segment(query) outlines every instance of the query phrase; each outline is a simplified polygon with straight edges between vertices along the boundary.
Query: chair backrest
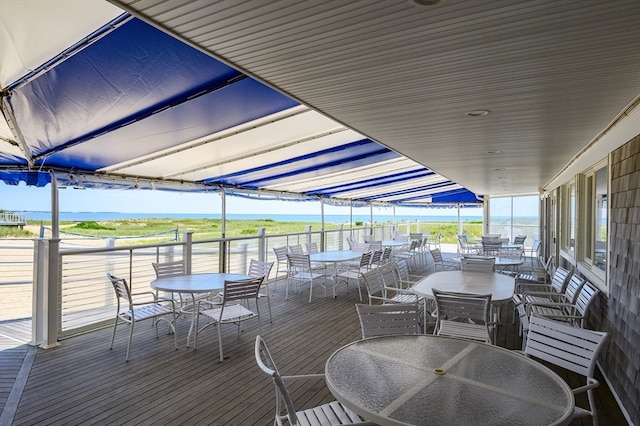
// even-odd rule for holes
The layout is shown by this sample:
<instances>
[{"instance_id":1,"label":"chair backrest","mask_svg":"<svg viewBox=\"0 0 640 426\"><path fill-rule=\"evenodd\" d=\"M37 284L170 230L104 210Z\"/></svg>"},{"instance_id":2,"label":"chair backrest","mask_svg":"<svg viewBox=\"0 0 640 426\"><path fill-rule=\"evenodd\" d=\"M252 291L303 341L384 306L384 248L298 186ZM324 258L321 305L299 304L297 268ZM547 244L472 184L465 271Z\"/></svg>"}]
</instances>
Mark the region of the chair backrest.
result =
<instances>
[{"instance_id":1,"label":"chair backrest","mask_svg":"<svg viewBox=\"0 0 640 426\"><path fill-rule=\"evenodd\" d=\"M367 234L362 236L364 242L366 243L370 243L374 241L375 240L375 236L371 234Z\"/></svg>"},{"instance_id":2,"label":"chair backrest","mask_svg":"<svg viewBox=\"0 0 640 426\"><path fill-rule=\"evenodd\" d=\"M301 244L299 244L295 245L289 246L289 252L293 254L304 254L304 252L303 248Z\"/></svg>"},{"instance_id":3,"label":"chair backrest","mask_svg":"<svg viewBox=\"0 0 640 426\"><path fill-rule=\"evenodd\" d=\"M349 247L352 251L353 249L353 245L356 241L354 237L347 237L346 239Z\"/></svg>"},{"instance_id":4,"label":"chair backrest","mask_svg":"<svg viewBox=\"0 0 640 426\"><path fill-rule=\"evenodd\" d=\"M419 334L419 319L420 309L417 302L415 303L407 303L397 304L393 303L378 305L372 305L356 304L356 310L359 317L363 339L370 337L382 335L401 334Z\"/></svg>"},{"instance_id":5,"label":"chair backrest","mask_svg":"<svg viewBox=\"0 0 640 426\"><path fill-rule=\"evenodd\" d=\"M421 240L423 235L422 233L410 233L409 236L410 240Z\"/></svg>"},{"instance_id":6,"label":"chair backrest","mask_svg":"<svg viewBox=\"0 0 640 426\"><path fill-rule=\"evenodd\" d=\"M586 282L587 281L574 274L570 279L567 284L565 289L564 294L566 298L566 302L571 304L575 304L575 302L581 289Z\"/></svg>"},{"instance_id":7,"label":"chair backrest","mask_svg":"<svg viewBox=\"0 0 640 426\"><path fill-rule=\"evenodd\" d=\"M224 290L222 303L225 304L231 301L241 300L254 298L257 299L259 291L263 281L264 276L241 280L225 280L224 285Z\"/></svg>"},{"instance_id":8,"label":"chair backrest","mask_svg":"<svg viewBox=\"0 0 640 426\"><path fill-rule=\"evenodd\" d=\"M382 256L380 260L380 263L383 264L389 263L391 258L392 252L392 248L390 247L386 247L383 249L383 253Z\"/></svg>"},{"instance_id":9,"label":"chair backrest","mask_svg":"<svg viewBox=\"0 0 640 426\"><path fill-rule=\"evenodd\" d=\"M491 257L469 257L467 256L462 258L461 263L461 270L465 271L482 272L490 273L494 272L495 258Z\"/></svg>"},{"instance_id":10,"label":"chair backrest","mask_svg":"<svg viewBox=\"0 0 640 426\"><path fill-rule=\"evenodd\" d=\"M560 293L558 294L564 293L565 288L571 277L572 273L566 269L562 267L558 267L555 271L551 281L551 286L555 292Z\"/></svg>"},{"instance_id":11,"label":"chair backrest","mask_svg":"<svg viewBox=\"0 0 640 426\"><path fill-rule=\"evenodd\" d=\"M540 250L541 246L541 241L539 240L534 240L533 245L532 243L531 251L532 253L536 253Z\"/></svg>"},{"instance_id":12,"label":"chair backrest","mask_svg":"<svg viewBox=\"0 0 640 426\"><path fill-rule=\"evenodd\" d=\"M186 274L186 270L185 263L183 259L169 262L157 263L152 263L155 273L157 278L166 277L182 276Z\"/></svg>"},{"instance_id":13,"label":"chair backrest","mask_svg":"<svg viewBox=\"0 0 640 426\"><path fill-rule=\"evenodd\" d=\"M362 271L370 269L370 266L372 262L372 259L373 253L369 251L362 254L360 258L360 260L358 268L361 272Z\"/></svg>"},{"instance_id":14,"label":"chair backrest","mask_svg":"<svg viewBox=\"0 0 640 426\"><path fill-rule=\"evenodd\" d=\"M305 245L307 253L311 254L314 253L318 253L319 251L318 247L316 242L313 242L309 243L305 243Z\"/></svg>"},{"instance_id":15,"label":"chair backrest","mask_svg":"<svg viewBox=\"0 0 640 426\"><path fill-rule=\"evenodd\" d=\"M273 262L265 262L251 259L248 272L248 275L252 277L263 277L266 281L268 278L270 273L273 266Z\"/></svg>"},{"instance_id":16,"label":"chair backrest","mask_svg":"<svg viewBox=\"0 0 640 426\"><path fill-rule=\"evenodd\" d=\"M482 244L483 250L483 254L488 255L495 255L497 256L502 246L502 242L499 239L494 241L485 241L484 237L483 236Z\"/></svg>"},{"instance_id":17,"label":"chair backrest","mask_svg":"<svg viewBox=\"0 0 640 426\"><path fill-rule=\"evenodd\" d=\"M288 262L287 256L288 252L288 248L285 246L281 246L283 247L274 247L273 250L276 256L278 263L283 263Z\"/></svg>"},{"instance_id":18,"label":"chair backrest","mask_svg":"<svg viewBox=\"0 0 640 426\"><path fill-rule=\"evenodd\" d=\"M521 259L523 255L523 249L521 248L500 248L498 252L498 257L504 258L515 259Z\"/></svg>"},{"instance_id":19,"label":"chair backrest","mask_svg":"<svg viewBox=\"0 0 640 426\"><path fill-rule=\"evenodd\" d=\"M408 240L408 236L399 231L396 231L392 233L392 239L396 241L406 241Z\"/></svg>"},{"instance_id":20,"label":"chair backrest","mask_svg":"<svg viewBox=\"0 0 640 426\"><path fill-rule=\"evenodd\" d=\"M120 299L125 299L130 307L133 303L132 301L131 290L125 278L119 278L107 272L107 277L111 282L117 297L118 301L118 305L120 305Z\"/></svg>"},{"instance_id":21,"label":"chair backrest","mask_svg":"<svg viewBox=\"0 0 640 426\"><path fill-rule=\"evenodd\" d=\"M369 243L366 243L354 242L351 249L354 251L367 252L369 251Z\"/></svg>"},{"instance_id":22,"label":"chair backrest","mask_svg":"<svg viewBox=\"0 0 640 426\"><path fill-rule=\"evenodd\" d=\"M289 392L284 381L281 376L270 353L264 340L258 334L255 344L255 356L257 364L262 371L271 376L275 386L276 392L276 424L282 424L283 417L286 417L291 425L297 425L298 421L293 403ZM285 409L287 414L281 417L281 403L284 402Z\"/></svg>"},{"instance_id":23,"label":"chair backrest","mask_svg":"<svg viewBox=\"0 0 640 426\"><path fill-rule=\"evenodd\" d=\"M388 264L383 264L378 267L378 271L381 275L385 286L388 287L392 287L396 288L401 287L398 282L398 277L395 265L391 263L386 263Z\"/></svg>"},{"instance_id":24,"label":"chair backrest","mask_svg":"<svg viewBox=\"0 0 640 426\"><path fill-rule=\"evenodd\" d=\"M378 250L382 250L382 241L370 241L369 244L369 250L372 251Z\"/></svg>"},{"instance_id":25,"label":"chair backrest","mask_svg":"<svg viewBox=\"0 0 640 426\"><path fill-rule=\"evenodd\" d=\"M289 267L292 272L310 272L311 268L309 255L301 254L295 254L287 253L288 263L289 261Z\"/></svg>"},{"instance_id":26,"label":"chair backrest","mask_svg":"<svg viewBox=\"0 0 640 426\"><path fill-rule=\"evenodd\" d=\"M599 292L600 291L587 281L585 281L580 290L574 303L578 316L580 317L578 323L579 327L584 327L584 320L588 312L590 306L596 298Z\"/></svg>"},{"instance_id":27,"label":"chair backrest","mask_svg":"<svg viewBox=\"0 0 640 426\"><path fill-rule=\"evenodd\" d=\"M593 378L596 360L605 343L607 336L607 332L602 332L578 328L558 321L531 315L529 319L528 330L524 353L528 356L532 356L586 377Z\"/></svg>"},{"instance_id":28,"label":"chair backrest","mask_svg":"<svg viewBox=\"0 0 640 426\"><path fill-rule=\"evenodd\" d=\"M380 263L382 256L383 252L382 249L377 250L373 251L370 260L370 264L373 265L377 265Z\"/></svg>"},{"instance_id":29,"label":"chair backrest","mask_svg":"<svg viewBox=\"0 0 640 426\"><path fill-rule=\"evenodd\" d=\"M369 302L371 305L372 298L378 298L385 297L386 292L383 278L377 268L365 272L362 276L369 298Z\"/></svg>"},{"instance_id":30,"label":"chair backrest","mask_svg":"<svg viewBox=\"0 0 640 426\"><path fill-rule=\"evenodd\" d=\"M430 250L431 255L433 259L434 263L442 265L443 261L442 255L440 249L436 248Z\"/></svg>"},{"instance_id":31,"label":"chair backrest","mask_svg":"<svg viewBox=\"0 0 640 426\"><path fill-rule=\"evenodd\" d=\"M524 245L524 243L527 237L526 235L518 235L514 237L513 244L520 245Z\"/></svg>"},{"instance_id":32,"label":"chair backrest","mask_svg":"<svg viewBox=\"0 0 640 426\"><path fill-rule=\"evenodd\" d=\"M404 259L399 259L392 263L395 265L396 271L400 280L406 282L410 281L410 273L407 261Z\"/></svg>"},{"instance_id":33,"label":"chair backrest","mask_svg":"<svg viewBox=\"0 0 640 426\"><path fill-rule=\"evenodd\" d=\"M438 320L449 318L466 319L476 322L481 320L485 324L489 323L491 299L491 294L480 295L476 294L459 293L442 291L434 288L432 292L435 299L437 310Z\"/></svg>"}]
</instances>

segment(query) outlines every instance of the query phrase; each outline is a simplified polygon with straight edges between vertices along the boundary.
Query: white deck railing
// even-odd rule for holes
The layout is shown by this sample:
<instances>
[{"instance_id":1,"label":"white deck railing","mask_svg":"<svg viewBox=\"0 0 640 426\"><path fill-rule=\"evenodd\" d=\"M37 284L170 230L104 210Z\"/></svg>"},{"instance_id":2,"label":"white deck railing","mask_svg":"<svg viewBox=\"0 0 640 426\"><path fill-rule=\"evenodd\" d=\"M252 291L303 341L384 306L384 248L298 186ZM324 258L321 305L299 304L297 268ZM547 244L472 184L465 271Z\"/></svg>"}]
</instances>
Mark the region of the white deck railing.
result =
<instances>
[{"instance_id":1,"label":"white deck railing","mask_svg":"<svg viewBox=\"0 0 640 426\"><path fill-rule=\"evenodd\" d=\"M346 238L352 236L360 241L363 235L373 233L376 239L387 239L392 227L388 224L374 227L327 231L308 231L300 233L268 236L261 229L256 236L199 240L193 241L191 233L184 234L182 241L121 246L108 242L106 247L80 247L81 240L70 241L49 239L21 240L20 250L29 255L0 264L7 271L16 269L21 264L22 272L12 275L0 274L0 299L7 302L0 321L32 316L32 343L47 347L55 346L59 338L103 326L113 320L116 308L113 289L106 277L107 272L127 279L135 292L151 290L150 282L156 277L151 263L184 258L190 272L228 272L245 273L251 258L267 261L276 261L273 247L316 242L321 249L328 250L340 249L346 246ZM0 260L8 259L1 253L4 246L0 246ZM11 249L15 252L16 246L12 244ZM275 276L275 267L270 278Z\"/></svg>"}]
</instances>

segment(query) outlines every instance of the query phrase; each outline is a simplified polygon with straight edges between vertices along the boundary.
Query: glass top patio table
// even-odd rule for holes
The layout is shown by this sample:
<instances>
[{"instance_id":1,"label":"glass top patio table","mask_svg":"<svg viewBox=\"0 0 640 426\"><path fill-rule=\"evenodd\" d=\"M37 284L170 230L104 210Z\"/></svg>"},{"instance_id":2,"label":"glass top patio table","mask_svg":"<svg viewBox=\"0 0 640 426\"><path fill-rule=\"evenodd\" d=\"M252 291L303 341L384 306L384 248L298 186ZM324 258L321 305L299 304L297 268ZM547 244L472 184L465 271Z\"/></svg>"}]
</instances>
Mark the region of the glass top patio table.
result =
<instances>
[{"instance_id":1,"label":"glass top patio table","mask_svg":"<svg viewBox=\"0 0 640 426\"><path fill-rule=\"evenodd\" d=\"M492 294L492 303L499 303L511 301L515 288L515 277L499 273L492 273L455 270L457 271L442 271L433 273L419 281L411 288L412 291L421 296L433 299L432 289L434 288L445 291L454 292L476 294Z\"/></svg>"},{"instance_id":2,"label":"glass top patio table","mask_svg":"<svg viewBox=\"0 0 640 426\"><path fill-rule=\"evenodd\" d=\"M176 293L187 294L191 296L194 311L196 302L195 294L202 293L207 293L224 290L224 281L251 279L251 277L243 274L225 273L199 273L195 274L190 274L168 277L162 277L151 281L150 285L154 290ZM194 330L195 324L195 316L192 312L188 312L193 316L187 337L187 347L189 347L191 336Z\"/></svg>"},{"instance_id":3,"label":"glass top patio table","mask_svg":"<svg viewBox=\"0 0 640 426\"><path fill-rule=\"evenodd\" d=\"M383 240L382 242L382 246L385 247L400 247L407 246L411 243L407 240L403 240L405 241L399 240Z\"/></svg>"},{"instance_id":4,"label":"glass top patio table","mask_svg":"<svg viewBox=\"0 0 640 426\"><path fill-rule=\"evenodd\" d=\"M478 425L482 424L501 425L531 425L568 424L572 418L574 399L569 386L555 373L541 364L518 353L488 344L428 335L389 335L360 340L344 346L331 355L325 364L326 382L335 398L367 420L382 425Z\"/></svg>"}]
</instances>

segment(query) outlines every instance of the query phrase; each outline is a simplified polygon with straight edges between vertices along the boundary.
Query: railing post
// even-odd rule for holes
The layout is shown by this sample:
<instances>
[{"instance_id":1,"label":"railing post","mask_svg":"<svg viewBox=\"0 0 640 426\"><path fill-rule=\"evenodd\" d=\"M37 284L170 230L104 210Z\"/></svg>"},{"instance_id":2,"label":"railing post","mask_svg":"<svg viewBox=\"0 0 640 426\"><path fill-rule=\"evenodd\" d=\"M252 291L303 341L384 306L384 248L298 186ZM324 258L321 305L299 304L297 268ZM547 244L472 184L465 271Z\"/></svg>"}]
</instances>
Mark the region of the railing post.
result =
<instances>
[{"instance_id":1,"label":"railing post","mask_svg":"<svg viewBox=\"0 0 640 426\"><path fill-rule=\"evenodd\" d=\"M185 268L187 274L192 274L192 260L193 238L193 232L184 232L183 235L184 246L183 251L183 258L185 262Z\"/></svg>"},{"instance_id":2,"label":"railing post","mask_svg":"<svg viewBox=\"0 0 640 426\"><path fill-rule=\"evenodd\" d=\"M262 262L266 262L266 228L259 228L258 231L258 260Z\"/></svg>"},{"instance_id":3,"label":"railing post","mask_svg":"<svg viewBox=\"0 0 640 426\"><path fill-rule=\"evenodd\" d=\"M239 254L238 255L240 258L240 264L243 265L242 273L246 273L247 269L248 257L248 244L245 242L243 242L238 244L238 250Z\"/></svg>"},{"instance_id":4,"label":"railing post","mask_svg":"<svg viewBox=\"0 0 640 426\"><path fill-rule=\"evenodd\" d=\"M220 272L224 273L227 272L226 263L227 242L226 240L222 240L219 244L219 263L218 267Z\"/></svg>"},{"instance_id":5,"label":"railing post","mask_svg":"<svg viewBox=\"0 0 640 426\"><path fill-rule=\"evenodd\" d=\"M59 345L57 340L58 334L58 319L59 305L58 301L59 285L59 239L39 239L34 241L34 277L32 323L32 345L38 345L45 349L51 348Z\"/></svg>"},{"instance_id":6,"label":"railing post","mask_svg":"<svg viewBox=\"0 0 640 426\"><path fill-rule=\"evenodd\" d=\"M310 244L311 242L312 235L311 234L311 230L312 226L311 225L307 225L305 231L307 235L306 238L306 242Z\"/></svg>"},{"instance_id":7,"label":"railing post","mask_svg":"<svg viewBox=\"0 0 640 426\"><path fill-rule=\"evenodd\" d=\"M343 226L344 228L344 224L339 224L338 227L338 248L339 250L343 250L344 233Z\"/></svg>"}]
</instances>

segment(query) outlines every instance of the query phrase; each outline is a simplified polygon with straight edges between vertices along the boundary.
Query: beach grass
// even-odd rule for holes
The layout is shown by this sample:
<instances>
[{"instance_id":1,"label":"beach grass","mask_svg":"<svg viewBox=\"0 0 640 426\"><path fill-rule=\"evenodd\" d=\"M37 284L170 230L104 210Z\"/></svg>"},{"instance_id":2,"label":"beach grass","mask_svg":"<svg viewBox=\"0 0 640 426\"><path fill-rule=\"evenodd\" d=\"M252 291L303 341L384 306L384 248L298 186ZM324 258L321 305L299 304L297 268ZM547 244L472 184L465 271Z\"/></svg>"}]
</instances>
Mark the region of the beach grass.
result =
<instances>
[{"instance_id":1,"label":"beach grass","mask_svg":"<svg viewBox=\"0 0 640 426\"><path fill-rule=\"evenodd\" d=\"M60 222L61 237L81 236L107 238L132 237L148 237L152 239L159 235L167 236L173 232L179 235L185 232L193 232L193 239L203 239L220 238L222 234L222 219L159 218L73 222ZM321 222L307 222L281 221L265 218L266 219L249 220L227 219L225 233L227 237L251 236L256 235L261 228L265 228L267 235L277 235L303 233L310 226L312 231L320 231L322 226ZM420 221L420 232L429 233L434 237L438 232L442 233L442 243L457 244L458 227L456 222L435 222ZM23 231L15 227L0 227L0 238L37 238L40 234L40 225L28 225ZM472 238L479 238L482 234L482 222L465 222L462 229ZM418 232L417 224L411 224L408 231L406 224L400 224L399 229L403 232ZM333 223L325 223L324 230L337 230L340 225ZM43 220L42 225L50 230L51 223ZM349 229L350 224L343 224L344 229ZM360 223L354 224L355 228L361 228ZM390 222L386 225L391 226Z\"/></svg>"}]
</instances>

